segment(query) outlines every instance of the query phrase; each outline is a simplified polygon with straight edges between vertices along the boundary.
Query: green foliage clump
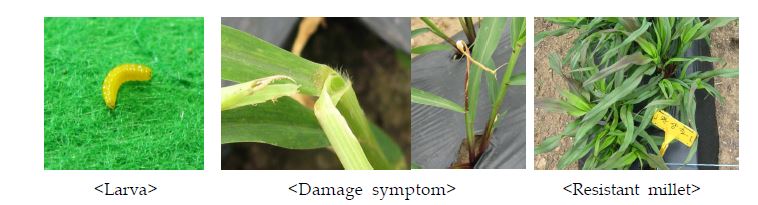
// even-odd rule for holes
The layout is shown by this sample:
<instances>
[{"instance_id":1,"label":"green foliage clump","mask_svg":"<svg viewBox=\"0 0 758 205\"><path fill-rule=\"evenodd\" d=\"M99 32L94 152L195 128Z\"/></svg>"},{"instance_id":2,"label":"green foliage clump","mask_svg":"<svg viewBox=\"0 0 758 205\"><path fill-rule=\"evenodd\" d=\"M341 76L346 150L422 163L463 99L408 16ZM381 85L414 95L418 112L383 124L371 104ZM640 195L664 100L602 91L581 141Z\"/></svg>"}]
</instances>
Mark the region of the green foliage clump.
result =
<instances>
[{"instance_id":1,"label":"green foliage clump","mask_svg":"<svg viewBox=\"0 0 758 205\"><path fill-rule=\"evenodd\" d=\"M659 149L663 141L662 137L646 131L655 112L666 109L676 116L686 125L697 131L695 117L695 90L704 89L711 95L722 98L718 91L708 81L715 77L737 77L738 69L718 69L704 72L698 71L688 73L687 68L695 61L716 62L717 58L706 56L689 56L685 55L695 41L708 38L713 29L727 24L736 18L712 18L704 20L696 18L547 18L551 22L561 25L559 29L535 35L536 45L546 36L562 35L572 30L579 30L579 35L566 55L562 58L552 53L549 57L549 65L552 70L566 80L569 88L561 93L564 98L545 100L540 104L548 109L567 113L577 118L565 126L563 132L546 139L535 148L535 154L551 151L560 144L560 138L573 137L572 147L561 157L557 167L562 169L586 156L582 169L628 169L637 161L641 168L647 166L657 169L667 169ZM687 160L696 152L696 142Z\"/></svg>"}]
</instances>

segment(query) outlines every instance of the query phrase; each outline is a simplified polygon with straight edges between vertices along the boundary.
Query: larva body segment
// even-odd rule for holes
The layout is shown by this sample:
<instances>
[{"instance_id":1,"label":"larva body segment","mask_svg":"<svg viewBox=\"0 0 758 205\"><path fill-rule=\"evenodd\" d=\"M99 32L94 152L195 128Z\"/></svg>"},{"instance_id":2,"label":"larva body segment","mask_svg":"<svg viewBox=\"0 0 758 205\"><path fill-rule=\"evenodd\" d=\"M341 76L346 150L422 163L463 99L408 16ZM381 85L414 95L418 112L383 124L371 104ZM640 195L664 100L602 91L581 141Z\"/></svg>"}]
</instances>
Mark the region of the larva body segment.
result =
<instances>
[{"instance_id":1,"label":"larva body segment","mask_svg":"<svg viewBox=\"0 0 758 205\"><path fill-rule=\"evenodd\" d=\"M147 81L151 79L152 70L148 66L139 64L122 64L112 69L107 75L103 83L102 89L104 102L110 109L114 109L116 104L117 95L121 85L126 82L131 81Z\"/></svg>"}]
</instances>

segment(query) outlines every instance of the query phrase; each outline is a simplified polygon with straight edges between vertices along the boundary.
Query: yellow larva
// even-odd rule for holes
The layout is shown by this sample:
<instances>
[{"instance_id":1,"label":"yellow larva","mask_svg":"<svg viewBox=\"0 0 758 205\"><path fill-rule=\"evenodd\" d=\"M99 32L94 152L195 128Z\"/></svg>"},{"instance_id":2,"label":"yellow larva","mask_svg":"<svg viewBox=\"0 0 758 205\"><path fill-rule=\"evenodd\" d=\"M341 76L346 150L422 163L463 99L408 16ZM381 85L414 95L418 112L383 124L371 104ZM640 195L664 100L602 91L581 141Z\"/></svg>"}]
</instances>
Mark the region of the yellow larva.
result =
<instances>
[{"instance_id":1,"label":"yellow larva","mask_svg":"<svg viewBox=\"0 0 758 205\"><path fill-rule=\"evenodd\" d=\"M107 75L103 83L102 91L104 100L106 105L111 109L115 108L117 96L120 86L124 83L130 81L147 81L151 79L152 70L148 66L139 64L122 64L112 69Z\"/></svg>"}]
</instances>

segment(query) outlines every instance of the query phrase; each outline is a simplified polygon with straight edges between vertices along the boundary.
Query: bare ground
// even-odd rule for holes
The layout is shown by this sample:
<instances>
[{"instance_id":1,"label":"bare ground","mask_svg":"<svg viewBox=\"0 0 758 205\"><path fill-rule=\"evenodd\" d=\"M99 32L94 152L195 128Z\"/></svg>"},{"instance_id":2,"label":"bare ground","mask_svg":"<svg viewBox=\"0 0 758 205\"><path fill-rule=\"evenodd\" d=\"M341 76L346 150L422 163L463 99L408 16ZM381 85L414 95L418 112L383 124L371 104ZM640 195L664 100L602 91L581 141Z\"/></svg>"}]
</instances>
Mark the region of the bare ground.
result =
<instances>
[{"instance_id":1,"label":"bare ground","mask_svg":"<svg viewBox=\"0 0 758 205\"><path fill-rule=\"evenodd\" d=\"M431 17L430 20L436 24L443 32L447 36L452 36L462 31L461 25L457 17ZM444 40L441 38L430 32L426 32L428 33L421 34L411 39L411 48L419 46L426 45L442 43ZM411 30L427 27L425 23L419 18L411 18ZM480 20L477 18L473 18L473 22L476 23ZM412 54L412 58L416 56L416 54Z\"/></svg>"},{"instance_id":2,"label":"bare ground","mask_svg":"<svg viewBox=\"0 0 758 205\"><path fill-rule=\"evenodd\" d=\"M429 19L431 20L442 30L444 34L448 36L452 36L461 31L462 29L457 17L433 17ZM444 40L430 32L426 32L428 33L421 34L411 39L411 47L416 47L422 45L426 45L440 43ZM411 30L420 28L427 27L425 23L419 18L411 18Z\"/></svg>"},{"instance_id":3,"label":"bare ground","mask_svg":"<svg viewBox=\"0 0 758 205\"><path fill-rule=\"evenodd\" d=\"M716 78L714 82L717 88L725 99L723 103L717 103L717 120L721 144L719 152L719 164L739 164L739 78ZM726 68L739 68L739 21L734 21L727 26L715 29L711 34L711 55L722 59L722 61L714 64L715 69ZM724 169L737 169L735 168L721 168Z\"/></svg>"},{"instance_id":4,"label":"bare ground","mask_svg":"<svg viewBox=\"0 0 758 205\"><path fill-rule=\"evenodd\" d=\"M534 59L534 73L535 79L534 83L535 103L542 99L553 98L558 98L560 90L566 87L564 80L559 76L553 73L548 64L548 55L551 53L556 53L561 56L565 55L568 50L571 46L571 42L579 35L575 31L558 37L548 37L535 46ZM535 105L534 122L535 145L552 135L560 133L564 126L574 118L564 113L549 112ZM570 147L571 141L569 138L564 138L561 142L560 146L551 152L540 154L535 156L535 169L557 169L558 161L565 151ZM545 31L558 29L559 26L548 22L540 18L536 18L534 24L534 34ZM577 163L568 166L567 169L578 169Z\"/></svg>"}]
</instances>

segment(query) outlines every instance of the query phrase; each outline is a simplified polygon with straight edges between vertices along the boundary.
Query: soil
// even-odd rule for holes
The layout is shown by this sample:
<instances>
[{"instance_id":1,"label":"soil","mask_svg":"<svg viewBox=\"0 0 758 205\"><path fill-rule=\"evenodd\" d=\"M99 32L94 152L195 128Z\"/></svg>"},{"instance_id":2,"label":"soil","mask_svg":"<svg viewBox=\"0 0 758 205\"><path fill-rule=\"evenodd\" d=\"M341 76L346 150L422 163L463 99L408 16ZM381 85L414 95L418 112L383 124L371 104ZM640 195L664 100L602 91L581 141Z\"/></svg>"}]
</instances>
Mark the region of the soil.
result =
<instances>
[{"instance_id":1,"label":"soil","mask_svg":"<svg viewBox=\"0 0 758 205\"><path fill-rule=\"evenodd\" d=\"M457 17L431 17L430 20L436 24L443 32L447 36L452 36L462 31L461 25ZM426 32L426 33L418 35L411 39L411 48L424 45L437 44L442 43L444 40L441 38L430 32ZM411 18L411 30L427 27L427 25L419 18ZM478 18L473 18L473 22L476 23L479 21ZM412 54L412 58L416 56L416 54Z\"/></svg>"},{"instance_id":2,"label":"soil","mask_svg":"<svg viewBox=\"0 0 758 205\"><path fill-rule=\"evenodd\" d=\"M717 119L721 144L719 152L719 164L739 164L739 114L738 110L739 98L739 78L728 79L724 78L716 78L715 83L716 87L725 99L723 103L717 103ZM551 71L548 66L548 54L553 53L564 55L570 47L572 42L576 37L578 33L575 31L558 37L546 37L540 44L535 46L534 68L535 78L535 102L545 98L558 98L560 90L566 86L562 79ZM735 21L724 27L718 28L711 33L711 55L723 59L714 65L715 69L724 68L738 68L739 41L738 30L739 21ZM535 145L542 141L549 136L559 133L572 118L566 114L550 112L540 109L535 105L535 121L534 125ZM535 169L541 170L548 169L556 169L558 160L569 147L571 142L570 138L564 138L558 148L551 152L535 155ZM534 22L534 34L544 31L558 29L558 25L548 22L541 18L536 18ZM567 169L578 169L577 162L567 167ZM737 169L732 167L726 167L721 169Z\"/></svg>"},{"instance_id":3,"label":"soil","mask_svg":"<svg viewBox=\"0 0 758 205\"><path fill-rule=\"evenodd\" d=\"M717 101L716 107L717 113L717 120L721 144L719 152L719 164L739 164L739 78L716 78L714 82L715 85L725 99L722 104ZM714 64L714 69L727 68L739 68L739 21L735 21L726 26L716 29L710 34L711 42L711 55L715 57L721 58L722 61ZM738 169L735 167L723 167L720 169Z\"/></svg>"},{"instance_id":4,"label":"soil","mask_svg":"<svg viewBox=\"0 0 758 205\"><path fill-rule=\"evenodd\" d=\"M469 154L469 150L467 146L467 141L465 138L461 143L458 153L458 156L456 160L451 167L452 168L462 168L469 169L473 168L474 164L470 161ZM476 135L474 139L474 144L475 144L473 153L480 153L481 149L480 150L480 146L484 138L480 135Z\"/></svg>"},{"instance_id":5,"label":"soil","mask_svg":"<svg viewBox=\"0 0 758 205\"><path fill-rule=\"evenodd\" d=\"M565 55L570 47L572 42L577 36L579 32L573 31L564 35L556 37L547 37L542 40L539 45L535 45L534 58L534 84L535 102L550 98L554 99L560 96L559 91L567 86L565 82L559 75L554 74L548 65L548 55L551 53L556 53L561 56ZM563 129L565 124L569 123L574 118L565 113L549 112L535 105L534 121L535 145L542 141L548 137L560 133ZM558 160L570 146L571 142L571 138L562 138L560 146L553 151L534 156L535 162L535 169L557 169ZM534 34L541 32L561 28L556 24L550 23L541 18L536 18L534 22ZM566 169L578 169L577 162L566 167Z\"/></svg>"}]
</instances>

